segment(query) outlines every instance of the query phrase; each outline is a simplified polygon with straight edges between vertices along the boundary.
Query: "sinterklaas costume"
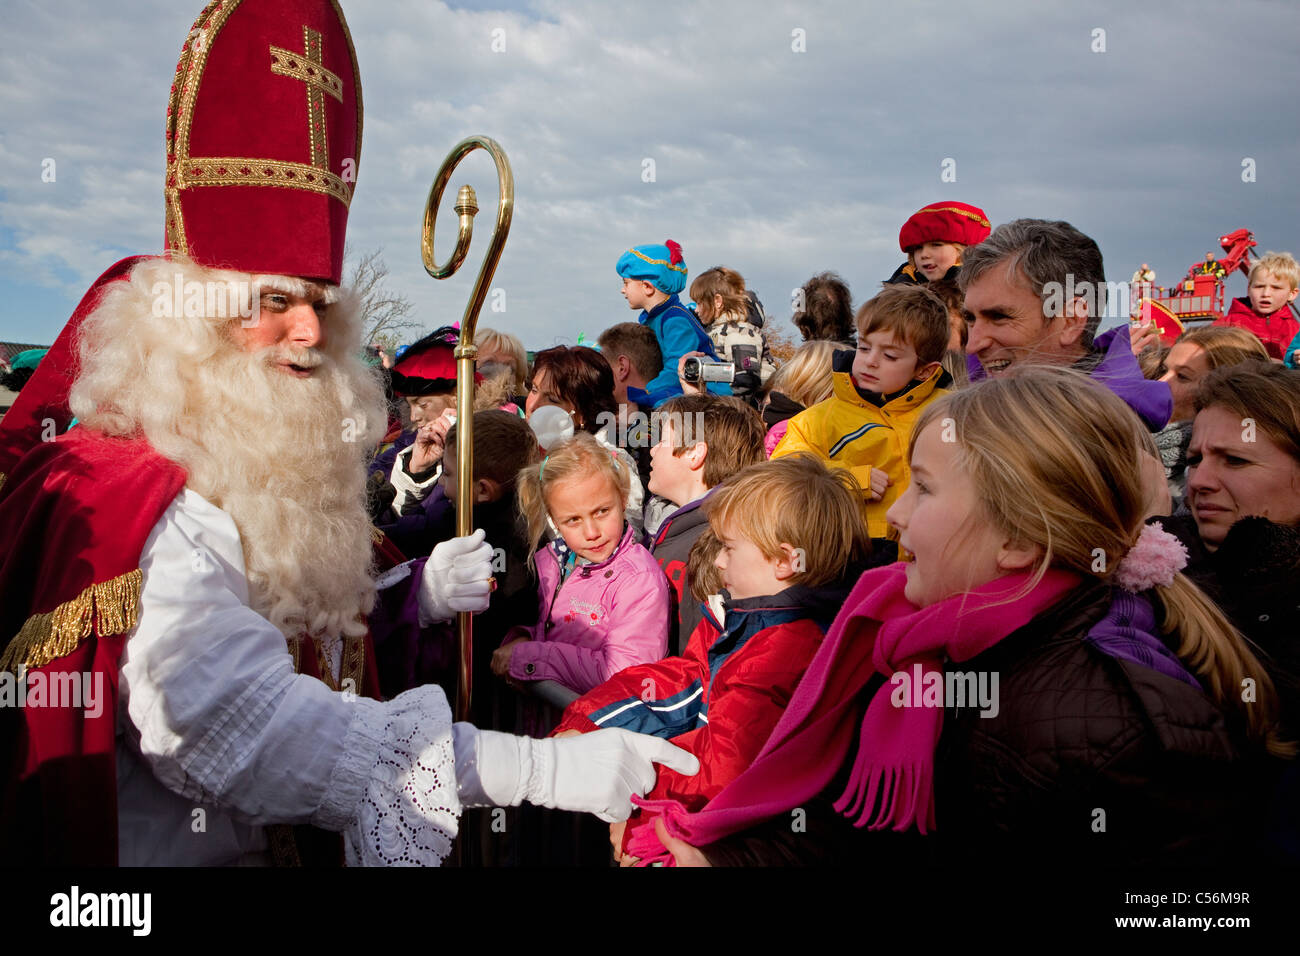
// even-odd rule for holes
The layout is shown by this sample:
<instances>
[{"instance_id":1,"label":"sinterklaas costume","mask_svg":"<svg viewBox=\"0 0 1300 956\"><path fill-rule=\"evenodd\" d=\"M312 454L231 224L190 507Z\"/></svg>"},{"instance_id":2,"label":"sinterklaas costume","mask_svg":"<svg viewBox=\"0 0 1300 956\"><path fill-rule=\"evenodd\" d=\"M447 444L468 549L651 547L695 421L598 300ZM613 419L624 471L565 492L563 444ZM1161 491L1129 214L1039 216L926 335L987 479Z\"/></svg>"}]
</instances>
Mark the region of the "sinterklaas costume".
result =
<instances>
[{"instance_id":1,"label":"sinterklaas costume","mask_svg":"<svg viewBox=\"0 0 1300 956\"><path fill-rule=\"evenodd\" d=\"M71 423L67 397L76 373L76 331L113 283L128 277L141 256L116 263L95 282L0 427L0 667L28 687L102 686L97 706L52 706L31 692L20 706L0 707L0 758L6 774L0 797L0 836L9 860L52 864L437 863L448 853L459 813L450 714L440 688L425 686L380 703L370 636L327 642L286 638L250 606L241 541L231 517L186 487L186 472L142 440L110 437ZM166 249L206 266L338 283L361 143L362 99L355 53L341 9L328 0L219 0L204 8L181 50L166 120ZM402 582L381 594L380 613L389 629L414 616L419 563L389 574Z\"/></svg>"}]
</instances>

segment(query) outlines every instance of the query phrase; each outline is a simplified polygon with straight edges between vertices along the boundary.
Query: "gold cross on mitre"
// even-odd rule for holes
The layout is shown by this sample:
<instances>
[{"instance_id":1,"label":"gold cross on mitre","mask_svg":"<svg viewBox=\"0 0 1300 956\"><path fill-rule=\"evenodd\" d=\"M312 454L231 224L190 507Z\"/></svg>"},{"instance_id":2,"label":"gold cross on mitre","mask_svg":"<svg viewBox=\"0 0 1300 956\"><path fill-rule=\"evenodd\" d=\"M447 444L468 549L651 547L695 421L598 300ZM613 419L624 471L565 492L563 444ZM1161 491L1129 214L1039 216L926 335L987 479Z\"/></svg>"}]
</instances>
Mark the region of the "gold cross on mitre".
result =
<instances>
[{"instance_id":1,"label":"gold cross on mitre","mask_svg":"<svg viewBox=\"0 0 1300 956\"><path fill-rule=\"evenodd\" d=\"M274 45L270 45L271 73L303 81L306 87L311 165L323 171L329 172L328 149L324 97L327 93L342 104L342 82L339 76L323 66L322 47L322 35L308 27L303 26L304 52L300 54Z\"/></svg>"}]
</instances>

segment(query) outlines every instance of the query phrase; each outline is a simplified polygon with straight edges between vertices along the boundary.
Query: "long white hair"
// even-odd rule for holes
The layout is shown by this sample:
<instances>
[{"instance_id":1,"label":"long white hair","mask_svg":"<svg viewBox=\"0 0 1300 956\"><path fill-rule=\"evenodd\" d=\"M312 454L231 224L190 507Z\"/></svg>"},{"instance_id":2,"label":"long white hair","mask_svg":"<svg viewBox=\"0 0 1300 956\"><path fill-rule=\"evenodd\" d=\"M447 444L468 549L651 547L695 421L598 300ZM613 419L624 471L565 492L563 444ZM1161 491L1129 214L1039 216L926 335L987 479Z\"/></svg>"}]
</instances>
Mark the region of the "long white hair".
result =
<instances>
[{"instance_id":1,"label":"long white hair","mask_svg":"<svg viewBox=\"0 0 1300 956\"><path fill-rule=\"evenodd\" d=\"M290 292L306 289L303 280L210 270L182 260L155 259L136 265L128 280L112 284L98 308L84 320L78 340L80 366L69 404L82 425L112 435L142 435L159 453L187 470L187 486L232 516L241 537L252 606L287 636L306 633L327 638L365 631L363 617L374 605L371 528L365 504L365 461L386 428L382 383L361 359L360 318L355 297L330 287L322 323L325 337L320 349L272 348L249 353L237 346L230 329L257 302L237 295L220 307L208 298L201 309L188 293L238 282L255 293L259 284ZM310 378L291 377L271 365L288 351L296 364L318 365Z\"/></svg>"}]
</instances>

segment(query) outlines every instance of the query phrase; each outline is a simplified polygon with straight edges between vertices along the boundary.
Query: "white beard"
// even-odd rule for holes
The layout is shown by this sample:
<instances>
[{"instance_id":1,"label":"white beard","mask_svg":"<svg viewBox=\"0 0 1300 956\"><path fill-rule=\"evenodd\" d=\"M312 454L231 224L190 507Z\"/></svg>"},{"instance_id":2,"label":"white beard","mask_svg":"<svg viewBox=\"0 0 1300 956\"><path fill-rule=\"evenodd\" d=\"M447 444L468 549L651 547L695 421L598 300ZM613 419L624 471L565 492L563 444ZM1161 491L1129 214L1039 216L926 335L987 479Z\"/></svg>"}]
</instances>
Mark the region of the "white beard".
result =
<instances>
[{"instance_id":1,"label":"white beard","mask_svg":"<svg viewBox=\"0 0 1300 956\"><path fill-rule=\"evenodd\" d=\"M220 363L217 386L199 402L208 409L196 442L207 453L188 463L190 487L232 515L242 539L252 606L289 637L304 632L321 636L364 633L362 617L374 604L371 525L365 505L366 458L373 445L366 432L385 420L380 409L366 411L348 383L346 373L326 357L311 378L299 379L278 371L265 361L275 353L233 353Z\"/></svg>"},{"instance_id":2,"label":"white beard","mask_svg":"<svg viewBox=\"0 0 1300 956\"><path fill-rule=\"evenodd\" d=\"M81 330L81 369L70 403L84 425L111 434L142 434L157 452L186 468L189 487L230 514L241 536L252 607L289 637L305 633L324 638L365 632L363 617L374 605L371 526L365 504L366 460L385 429L386 417L380 380L360 359L360 322L351 296L330 306L323 320L326 348L292 352L291 360L306 365L319 364L310 378L298 378L273 368L269 360L285 353L270 349L250 354L239 349L228 335L229 318L182 320L151 315L149 291L156 279L169 280L179 267L175 261L155 260L136 266L129 283L116 284ZM186 279L233 276L184 264Z\"/></svg>"}]
</instances>

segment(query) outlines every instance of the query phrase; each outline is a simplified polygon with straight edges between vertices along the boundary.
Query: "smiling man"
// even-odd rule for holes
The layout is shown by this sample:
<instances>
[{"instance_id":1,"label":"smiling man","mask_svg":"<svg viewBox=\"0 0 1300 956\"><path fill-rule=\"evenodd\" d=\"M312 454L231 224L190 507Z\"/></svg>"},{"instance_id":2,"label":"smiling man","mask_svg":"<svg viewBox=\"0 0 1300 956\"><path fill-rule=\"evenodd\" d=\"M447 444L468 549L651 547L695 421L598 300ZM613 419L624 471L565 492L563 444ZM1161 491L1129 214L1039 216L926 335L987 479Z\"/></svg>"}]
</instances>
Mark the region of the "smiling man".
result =
<instances>
[{"instance_id":1,"label":"smiling man","mask_svg":"<svg viewBox=\"0 0 1300 956\"><path fill-rule=\"evenodd\" d=\"M969 329L967 352L977 360L971 363L972 378L1003 374L1018 365L1039 364L1076 367L1107 387L1127 402L1153 432L1165 426L1172 411L1172 397L1167 383L1145 380L1131 349L1127 325L1096 336L1107 297L1102 254L1094 241L1066 222L1022 219L999 226L980 244L967 249L957 281L965 296L964 306Z\"/></svg>"}]
</instances>

